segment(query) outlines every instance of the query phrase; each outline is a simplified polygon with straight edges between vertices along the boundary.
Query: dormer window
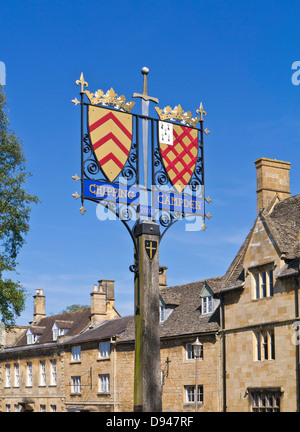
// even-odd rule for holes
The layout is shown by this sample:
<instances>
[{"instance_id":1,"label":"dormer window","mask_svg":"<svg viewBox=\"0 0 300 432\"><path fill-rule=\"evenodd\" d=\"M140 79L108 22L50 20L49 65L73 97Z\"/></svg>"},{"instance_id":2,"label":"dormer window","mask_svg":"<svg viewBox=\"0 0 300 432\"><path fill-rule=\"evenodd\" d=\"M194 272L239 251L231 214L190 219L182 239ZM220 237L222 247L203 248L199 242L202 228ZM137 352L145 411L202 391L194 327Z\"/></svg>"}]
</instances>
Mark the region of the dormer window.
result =
<instances>
[{"instance_id":1,"label":"dormer window","mask_svg":"<svg viewBox=\"0 0 300 432\"><path fill-rule=\"evenodd\" d=\"M165 320L165 314L166 310L165 305L161 300L160 302L160 322L166 321Z\"/></svg>"},{"instance_id":2,"label":"dormer window","mask_svg":"<svg viewBox=\"0 0 300 432\"><path fill-rule=\"evenodd\" d=\"M171 314L175 308L177 306L173 305L166 305L160 295L159 300L159 307L160 321L161 323L165 321Z\"/></svg>"},{"instance_id":3,"label":"dormer window","mask_svg":"<svg viewBox=\"0 0 300 432\"><path fill-rule=\"evenodd\" d=\"M56 341L59 336L64 336L68 332L70 325L70 323L68 322L62 322L62 323L60 326L56 321L53 325L52 330L53 336L53 340Z\"/></svg>"},{"instance_id":4,"label":"dormer window","mask_svg":"<svg viewBox=\"0 0 300 432\"><path fill-rule=\"evenodd\" d=\"M201 291L200 290L201 306L201 314L203 315L212 314L218 306L219 304L219 300L214 297L214 293L210 287L207 283L204 283L204 284Z\"/></svg>"},{"instance_id":5,"label":"dormer window","mask_svg":"<svg viewBox=\"0 0 300 432\"><path fill-rule=\"evenodd\" d=\"M27 331L26 335L27 337L27 344L30 345L28 344L33 344L37 342L40 336L40 334L38 334L35 332L34 332L29 328Z\"/></svg>"},{"instance_id":6,"label":"dormer window","mask_svg":"<svg viewBox=\"0 0 300 432\"><path fill-rule=\"evenodd\" d=\"M55 322L52 328L53 336L53 340L56 341L58 336L59 328Z\"/></svg>"},{"instance_id":7,"label":"dormer window","mask_svg":"<svg viewBox=\"0 0 300 432\"><path fill-rule=\"evenodd\" d=\"M204 296L206 297L202 297L202 314L208 314L213 312L213 300L212 296Z\"/></svg>"}]
</instances>

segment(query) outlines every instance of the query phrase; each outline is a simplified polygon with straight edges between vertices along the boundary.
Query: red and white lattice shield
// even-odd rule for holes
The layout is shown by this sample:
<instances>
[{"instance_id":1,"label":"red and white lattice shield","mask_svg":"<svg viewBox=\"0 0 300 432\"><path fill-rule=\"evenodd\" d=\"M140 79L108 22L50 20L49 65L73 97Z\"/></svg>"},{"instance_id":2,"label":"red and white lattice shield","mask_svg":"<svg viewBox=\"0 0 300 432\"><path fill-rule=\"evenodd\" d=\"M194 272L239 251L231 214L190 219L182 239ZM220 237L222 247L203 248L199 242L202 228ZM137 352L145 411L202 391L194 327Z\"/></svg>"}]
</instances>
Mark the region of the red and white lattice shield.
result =
<instances>
[{"instance_id":1,"label":"red and white lattice shield","mask_svg":"<svg viewBox=\"0 0 300 432\"><path fill-rule=\"evenodd\" d=\"M90 138L96 158L103 172L109 181L113 182L118 176L126 164L130 151L132 143L133 122L131 114L119 111L96 107L89 106L88 111L88 122Z\"/></svg>"},{"instance_id":2,"label":"red and white lattice shield","mask_svg":"<svg viewBox=\"0 0 300 432\"><path fill-rule=\"evenodd\" d=\"M159 128L159 145L163 163L170 180L177 192L182 192L186 186L190 181L196 166L198 154L198 130L186 126L160 121L158 126Z\"/></svg>"}]
</instances>

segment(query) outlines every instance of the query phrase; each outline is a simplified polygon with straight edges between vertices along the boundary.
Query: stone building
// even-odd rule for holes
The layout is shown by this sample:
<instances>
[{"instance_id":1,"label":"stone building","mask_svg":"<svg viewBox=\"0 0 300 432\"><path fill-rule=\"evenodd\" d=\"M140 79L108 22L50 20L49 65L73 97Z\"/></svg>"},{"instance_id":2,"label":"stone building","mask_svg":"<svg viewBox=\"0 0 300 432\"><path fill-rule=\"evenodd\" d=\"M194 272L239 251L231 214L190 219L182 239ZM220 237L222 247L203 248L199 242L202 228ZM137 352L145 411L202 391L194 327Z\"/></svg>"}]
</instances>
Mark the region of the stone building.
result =
<instances>
[{"instance_id":1,"label":"stone building","mask_svg":"<svg viewBox=\"0 0 300 432\"><path fill-rule=\"evenodd\" d=\"M289 163L265 158L256 161L257 175L257 216L253 226L223 279L220 290L221 312L221 323L223 378L222 394L223 398L223 410L234 411L299 411L299 342L298 337L299 303L300 209L300 194L290 198Z\"/></svg>"},{"instance_id":2,"label":"stone building","mask_svg":"<svg viewBox=\"0 0 300 432\"><path fill-rule=\"evenodd\" d=\"M160 278L160 322L162 403L163 411L189 412L195 410L196 362L192 345L198 337L202 345L202 352L198 362L198 410L203 412L232 411L299 411L299 342L298 333L300 325L299 303L300 213L300 195L290 196L289 163L265 158L256 161L257 177L257 216L253 226L224 276L178 286L168 287L166 281L166 267ZM0 353L0 401L1 411L24 409L38 411L133 411L134 361L134 316L120 317L114 307L114 281L99 281L91 294L91 308L45 318L45 298L39 289L34 298L34 320L29 327L19 328Z\"/></svg>"},{"instance_id":3,"label":"stone building","mask_svg":"<svg viewBox=\"0 0 300 432\"><path fill-rule=\"evenodd\" d=\"M91 307L57 315L46 317L45 312L45 297L42 290L37 290L34 299L34 314L33 321L28 327L18 328L10 337L6 337L6 344L0 353L0 379L1 391L0 395L1 411L44 411L48 412L65 411L65 390L66 386L65 377L65 350L63 342L97 324L102 320L107 320L120 316L114 308L114 301L112 285L112 281L100 281L99 286L95 286L91 296Z\"/></svg>"}]
</instances>

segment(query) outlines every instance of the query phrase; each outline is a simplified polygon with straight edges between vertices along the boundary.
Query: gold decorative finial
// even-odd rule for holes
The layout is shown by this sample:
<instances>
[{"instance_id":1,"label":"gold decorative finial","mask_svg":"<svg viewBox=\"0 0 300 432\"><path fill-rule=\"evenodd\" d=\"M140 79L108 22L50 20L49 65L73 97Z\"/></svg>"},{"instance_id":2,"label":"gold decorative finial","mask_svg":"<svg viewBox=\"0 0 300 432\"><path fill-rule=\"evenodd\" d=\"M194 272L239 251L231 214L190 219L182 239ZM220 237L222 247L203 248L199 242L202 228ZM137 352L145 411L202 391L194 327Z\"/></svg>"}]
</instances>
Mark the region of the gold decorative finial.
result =
<instances>
[{"instance_id":1,"label":"gold decorative finial","mask_svg":"<svg viewBox=\"0 0 300 432\"><path fill-rule=\"evenodd\" d=\"M106 95L102 90L98 89L95 93L91 93L87 90L84 92L90 100L91 104L95 105L102 104L100 105L110 106L128 112L131 110L135 103L136 102L126 102L126 99L124 95L120 96L118 96L115 92L113 88L112 88L106 92Z\"/></svg>"},{"instance_id":2,"label":"gold decorative finial","mask_svg":"<svg viewBox=\"0 0 300 432\"><path fill-rule=\"evenodd\" d=\"M80 211L83 216L86 211L84 207L82 205L81 208L78 210Z\"/></svg>"},{"instance_id":3,"label":"gold decorative finial","mask_svg":"<svg viewBox=\"0 0 300 432\"><path fill-rule=\"evenodd\" d=\"M80 196L76 191L74 194L71 195L77 200Z\"/></svg>"},{"instance_id":4,"label":"gold decorative finial","mask_svg":"<svg viewBox=\"0 0 300 432\"><path fill-rule=\"evenodd\" d=\"M76 173L73 177L72 175L72 179L74 179L77 183L77 181L81 179L80 178Z\"/></svg>"},{"instance_id":5,"label":"gold decorative finial","mask_svg":"<svg viewBox=\"0 0 300 432\"><path fill-rule=\"evenodd\" d=\"M208 204L213 201L212 200L210 197L209 197L208 196L205 200Z\"/></svg>"},{"instance_id":6,"label":"gold decorative finial","mask_svg":"<svg viewBox=\"0 0 300 432\"><path fill-rule=\"evenodd\" d=\"M204 223L202 226L203 231L205 231L207 227L206 226Z\"/></svg>"},{"instance_id":7,"label":"gold decorative finial","mask_svg":"<svg viewBox=\"0 0 300 432\"><path fill-rule=\"evenodd\" d=\"M207 128L204 130L204 132L207 136L210 132Z\"/></svg>"},{"instance_id":8,"label":"gold decorative finial","mask_svg":"<svg viewBox=\"0 0 300 432\"><path fill-rule=\"evenodd\" d=\"M199 117L196 117L192 118L192 116L191 112L185 112L179 104L172 109L169 105L163 109L159 109L158 107L154 107L157 112L160 119L161 120L168 120L179 121L183 124L185 124L189 126L195 127L199 120Z\"/></svg>"},{"instance_id":9,"label":"gold decorative finial","mask_svg":"<svg viewBox=\"0 0 300 432\"><path fill-rule=\"evenodd\" d=\"M84 93L84 87L88 87L88 83L86 82L84 78L83 73L81 73L80 78L79 80L76 80L76 85L81 85L81 93Z\"/></svg>"},{"instance_id":10,"label":"gold decorative finial","mask_svg":"<svg viewBox=\"0 0 300 432\"><path fill-rule=\"evenodd\" d=\"M203 106L201 101L199 109L196 111L198 115L199 113L200 115L200 120L203 121L203 115L206 116L207 114L205 110L204 112Z\"/></svg>"},{"instance_id":11,"label":"gold decorative finial","mask_svg":"<svg viewBox=\"0 0 300 432\"><path fill-rule=\"evenodd\" d=\"M205 215L207 219L208 219L212 218L212 214L211 216L210 213L208 213Z\"/></svg>"},{"instance_id":12,"label":"gold decorative finial","mask_svg":"<svg viewBox=\"0 0 300 432\"><path fill-rule=\"evenodd\" d=\"M75 105L76 106L81 103L80 102L77 98L73 99L72 101Z\"/></svg>"}]
</instances>

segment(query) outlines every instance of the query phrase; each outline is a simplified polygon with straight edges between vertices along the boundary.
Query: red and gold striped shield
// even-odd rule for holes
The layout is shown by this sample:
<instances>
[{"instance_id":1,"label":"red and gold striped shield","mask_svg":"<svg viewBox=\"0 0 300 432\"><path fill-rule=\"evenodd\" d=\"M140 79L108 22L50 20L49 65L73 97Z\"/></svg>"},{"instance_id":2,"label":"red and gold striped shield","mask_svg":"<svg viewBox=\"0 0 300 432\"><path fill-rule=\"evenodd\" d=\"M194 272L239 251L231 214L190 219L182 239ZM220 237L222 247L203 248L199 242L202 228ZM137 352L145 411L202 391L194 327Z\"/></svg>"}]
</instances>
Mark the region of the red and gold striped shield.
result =
<instances>
[{"instance_id":1,"label":"red and gold striped shield","mask_svg":"<svg viewBox=\"0 0 300 432\"><path fill-rule=\"evenodd\" d=\"M170 180L175 189L180 193L186 186L189 183L194 171L197 162L198 150L198 131L192 128L175 124L173 124L173 141L169 144L164 144L160 142L160 148L162 159Z\"/></svg>"},{"instance_id":2,"label":"red and gold striped shield","mask_svg":"<svg viewBox=\"0 0 300 432\"><path fill-rule=\"evenodd\" d=\"M88 119L90 139L98 162L103 172L109 181L113 182L119 175L127 161L130 151L132 143L133 120L131 114L109 109L89 106L88 113Z\"/></svg>"}]
</instances>

